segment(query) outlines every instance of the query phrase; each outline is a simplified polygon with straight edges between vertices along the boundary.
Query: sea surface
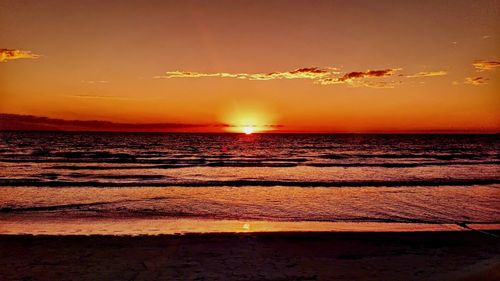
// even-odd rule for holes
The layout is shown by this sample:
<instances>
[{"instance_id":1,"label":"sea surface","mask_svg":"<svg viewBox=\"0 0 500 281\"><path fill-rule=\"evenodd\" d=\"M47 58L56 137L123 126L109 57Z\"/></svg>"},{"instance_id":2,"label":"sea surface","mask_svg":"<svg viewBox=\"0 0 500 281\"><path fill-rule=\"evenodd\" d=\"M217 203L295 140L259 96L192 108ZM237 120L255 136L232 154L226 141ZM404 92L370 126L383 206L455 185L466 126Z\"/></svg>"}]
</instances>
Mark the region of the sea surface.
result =
<instances>
[{"instance_id":1,"label":"sea surface","mask_svg":"<svg viewBox=\"0 0 500 281\"><path fill-rule=\"evenodd\" d=\"M79 224L78 230L85 233L85 225L99 225L100 229L120 224L124 233L129 229L137 233L153 224L159 224L152 228L161 232L170 227L181 233L199 223L198 231L205 229L222 230L212 226L234 221L243 223L243 231L260 224L260 230L273 230L272 226L300 223L314 227L321 223L370 223L383 230L384 225L405 224L450 225L492 225L496 229L500 223L500 135L388 135L338 134L205 134L115 133L25 132L1 132L0 137L0 233L30 233L30 229L58 223L61 230ZM39 231L50 233L50 228Z\"/></svg>"}]
</instances>

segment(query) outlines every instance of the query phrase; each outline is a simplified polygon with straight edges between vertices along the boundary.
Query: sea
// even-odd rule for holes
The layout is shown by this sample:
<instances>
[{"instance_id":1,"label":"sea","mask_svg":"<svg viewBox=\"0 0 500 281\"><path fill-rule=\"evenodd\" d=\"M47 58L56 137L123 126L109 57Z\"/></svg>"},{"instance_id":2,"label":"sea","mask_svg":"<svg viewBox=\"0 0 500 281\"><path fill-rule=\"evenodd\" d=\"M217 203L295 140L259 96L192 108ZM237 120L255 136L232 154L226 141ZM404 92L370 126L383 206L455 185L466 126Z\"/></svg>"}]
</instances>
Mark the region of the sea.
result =
<instances>
[{"instance_id":1,"label":"sea","mask_svg":"<svg viewBox=\"0 0 500 281\"><path fill-rule=\"evenodd\" d=\"M187 233L194 232L300 231L367 231L500 229L500 135L468 134L263 134L140 133L63 132L0 132L0 234L102 234L125 235Z\"/></svg>"}]
</instances>

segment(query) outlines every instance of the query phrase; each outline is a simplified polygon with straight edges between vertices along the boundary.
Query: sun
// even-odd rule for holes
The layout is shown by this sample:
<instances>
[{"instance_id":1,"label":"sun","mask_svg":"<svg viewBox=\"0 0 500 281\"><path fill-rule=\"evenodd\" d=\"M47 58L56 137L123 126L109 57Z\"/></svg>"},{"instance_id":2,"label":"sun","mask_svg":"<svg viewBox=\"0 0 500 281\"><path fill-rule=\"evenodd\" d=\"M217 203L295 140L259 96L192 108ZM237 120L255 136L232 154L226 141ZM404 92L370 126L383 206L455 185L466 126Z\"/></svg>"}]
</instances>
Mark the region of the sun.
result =
<instances>
[{"instance_id":1,"label":"sun","mask_svg":"<svg viewBox=\"0 0 500 281\"><path fill-rule=\"evenodd\" d=\"M221 109L220 123L228 125L224 126L223 130L234 133L250 135L258 133L263 133L274 130L276 128L272 125L276 121L272 110L264 106L257 103L247 102L240 102L230 106L226 109Z\"/></svg>"},{"instance_id":2,"label":"sun","mask_svg":"<svg viewBox=\"0 0 500 281\"><path fill-rule=\"evenodd\" d=\"M244 127L243 128L243 132L247 135L249 135L253 133L254 132L254 128L250 126L246 126Z\"/></svg>"}]
</instances>

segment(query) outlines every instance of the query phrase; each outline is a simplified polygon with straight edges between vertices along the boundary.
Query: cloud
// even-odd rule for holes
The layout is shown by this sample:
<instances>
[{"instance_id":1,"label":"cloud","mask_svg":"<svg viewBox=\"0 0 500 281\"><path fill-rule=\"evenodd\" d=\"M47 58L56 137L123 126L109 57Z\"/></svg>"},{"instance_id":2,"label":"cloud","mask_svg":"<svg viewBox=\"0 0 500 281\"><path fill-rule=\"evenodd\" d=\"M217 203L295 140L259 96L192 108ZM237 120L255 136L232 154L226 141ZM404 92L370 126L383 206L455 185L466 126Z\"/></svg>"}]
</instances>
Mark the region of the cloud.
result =
<instances>
[{"instance_id":1,"label":"cloud","mask_svg":"<svg viewBox=\"0 0 500 281\"><path fill-rule=\"evenodd\" d=\"M339 77L330 77L323 79L319 79L316 83L324 85L347 84L354 87L361 87L361 86L373 88L394 88L396 83L391 81L376 81L378 82L369 81L365 78L378 78L392 76L397 71L401 69L395 68L393 69L373 70L349 72Z\"/></svg>"},{"instance_id":2,"label":"cloud","mask_svg":"<svg viewBox=\"0 0 500 281\"><path fill-rule=\"evenodd\" d=\"M313 81L313 83L322 85L347 84L354 86L363 86L380 88L385 87L390 84L389 82L371 83L360 81L369 78L376 78L392 76L394 72L400 70L398 68L378 70L356 71L346 73L342 75L337 68L331 67L326 68L312 67L306 67L284 72L254 73L230 73L224 72L212 73L208 73L185 71L170 71L160 76L155 76L152 78L164 78L168 79L173 78L191 78L212 77L227 78L242 79L264 81L269 80L292 79L308 79Z\"/></svg>"},{"instance_id":3,"label":"cloud","mask_svg":"<svg viewBox=\"0 0 500 281\"><path fill-rule=\"evenodd\" d=\"M130 100L132 99L128 97L112 96L94 95L81 95L77 94L75 95L66 95L64 96L73 98L90 99L105 99L122 100Z\"/></svg>"},{"instance_id":4,"label":"cloud","mask_svg":"<svg viewBox=\"0 0 500 281\"><path fill-rule=\"evenodd\" d=\"M425 71L416 73L412 75L408 75L404 77L411 78L430 77L439 76L443 76L448 74L446 73L448 72L440 70L442 71Z\"/></svg>"},{"instance_id":5,"label":"cloud","mask_svg":"<svg viewBox=\"0 0 500 281\"><path fill-rule=\"evenodd\" d=\"M105 80L82 80L81 83L94 84L105 84L110 82L106 80Z\"/></svg>"},{"instance_id":6,"label":"cloud","mask_svg":"<svg viewBox=\"0 0 500 281\"><path fill-rule=\"evenodd\" d=\"M479 60L475 60L472 65L476 68L478 72L484 71L487 70L493 70L498 67L500 67L500 62L496 61Z\"/></svg>"},{"instance_id":7,"label":"cloud","mask_svg":"<svg viewBox=\"0 0 500 281\"><path fill-rule=\"evenodd\" d=\"M399 81L387 81L387 79L382 79L378 80L378 78L385 78L395 76L396 72L401 70L401 68L389 68L376 70L356 71L341 73L338 68L332 67L321 68L319 67L305 67L289 71L281 72L257 73L236 73L220 72L210 73L186 71L169 71L162 75L152 77L157 79L186 78L194 78L211 77L241 79L264 81L269 80L292 79L307 79L316 84L323 85L335 85L346 84L353 87L388 88L394 88L399 85L403 84L402 79L411 78L417 78L434 77L447 75L447 72L443 70L433 71L423 71L410 75L398 74Z\"/></svg>"},{"instance_id":8,"label":"cloud","mask_svg":"<svg viewBox=\"0 0 500 281\"><path fill-rule=\"evenodd\" d=\"M488 78L480 77L466 77L464 81L464 84L475 85L482 85L487 84Z\"/></svg>"},{"instance_id":9,"label":"cloud","mask_svg":"<svg viewBox=\"0 0 500 281\"><path fill-rule=\"evenodd\" d=\"M325 68L311 67L309 68L301 68L290 71L284 72L256 73L229 73L225 72L215 73L207 73L184 71L171 71L167 72L163 75L153 77L156 78L192 78L211 77L230 78L265 81L266 80L289 79L308 79L315 80L330 76L338 73L335 68Z\"/></svg>"},{"instance_id":10,"label":"cloud","mask_svg":"<svg viewBox=\"0 0 500 281\"><path fill-rule=\"evenodd\" d=\"M345 74L340 78L337 80L342 81L344 81L362 78L371 77L380 77L391 76L397 69L386 69L382 70L370 70L363 72L358 71L354 72L350 72Z\"/></svg>"},{"instance_id":11,"label":"cloud","mask_svg":"<svg viewBox=\"0 0 500 281\"><path fill-rule=\"evenodd\" d=\"M386 89L390 89L394 88L400 84L401 84L401 82L389 81L375 81L377 82L371 81L366 81L368 82L363 82L363 86L371 88L381 89L385 88Z\"/></svg>"},{"instance_id":12,"label":"cloud","mask_svg":"<svg viewBox=\"0 0 500 281\"><path fill-rule=\"evenodd\" d=\"M40 57L40 55L35 54L30 51L19 50L13 49L0 49L0 62L6 62L7 60L24 59L35 59Z\"/></svg>"},{"instance_id":13,"label":"cloud","mask_svg":"<svg viewBox=\"0 0 500 281\"><path fill-rule=\"evenodd\" d=\"M190 131L197 128L200 129L212 127L212 124L199 124L177 123L117 123L108 121L96 120L69 120L36 116L11 114L0 114L0 130L37 130L74 131L109 131L132 132L158 132L181 131Z\"/></svg>"}]
</instances>

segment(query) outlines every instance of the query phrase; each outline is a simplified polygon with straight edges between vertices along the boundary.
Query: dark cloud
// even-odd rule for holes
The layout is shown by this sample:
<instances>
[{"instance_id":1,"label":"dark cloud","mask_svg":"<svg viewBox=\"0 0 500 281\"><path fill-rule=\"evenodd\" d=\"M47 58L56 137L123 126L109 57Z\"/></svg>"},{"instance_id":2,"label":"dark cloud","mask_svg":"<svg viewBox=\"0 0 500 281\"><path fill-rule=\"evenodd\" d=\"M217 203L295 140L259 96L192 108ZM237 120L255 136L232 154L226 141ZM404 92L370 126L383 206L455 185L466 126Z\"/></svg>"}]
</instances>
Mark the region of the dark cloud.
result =
<instances>
[{"instance_id":1,"label":"dark cloud","mask_svg":"<svg viewBox=\"0 0 500 281\"><path fill-rule=\"evenodd\" d=\"M151 132L187 131L192 130L194 128L208 128L214 126L211 124L197 124L175 123L147 123L143 124L127 123L118 123L106 121L94 120L89 121L75 120L68 120L52 118L27 115L5 114L0 114L0 130L16 130L69 131L96 131Z\"/></svg>"},{"instance_id":2,"label":"dark cloud","mask_svg":"<svg viewBox=\"0 0 500 281\"><path fill-rule=\"evenodd\" d=\"M478 71L493 70L498 67L500 67L500 62L496 61L478 60L476 61L474 61L473 65Z\"/></svg>"},{"instance_id":3,"label":"dark cloud","mask_svg":"<svg viewBox=\"0 0 500 281\"><path fill-rule=\"evenodd\" d=\"M464 81L465 84L473 85L477 86L478 85L483 85L488 83L486 82L490 79L483 77L466 77Z\"/></svg>"},{"instance_id":4,"label":"dark cloud","mask_svg":"<svg viewBox=\"0 0 500 281\"><path fill-rule=\"evenodd\" d=\"M329 71L328 69L324 69L316 67L311 67L307 68L301 68L288 72L292 74L303 73L328 73Z\"/></svg>"},{"instance_id":5,"label":"dark cloud","mask_svg":"<svg viewBox=\"0 0 500 281\"><path fill-rule=\"evenodd\" d=\"M340 78L337 80L342 81L370 77L382 77L389 76L393 75L393 74L396 69L385 69L383 70L370 70L363 72L359 71L351 72L345 74Z\"/></svg>"}]
</instances>

